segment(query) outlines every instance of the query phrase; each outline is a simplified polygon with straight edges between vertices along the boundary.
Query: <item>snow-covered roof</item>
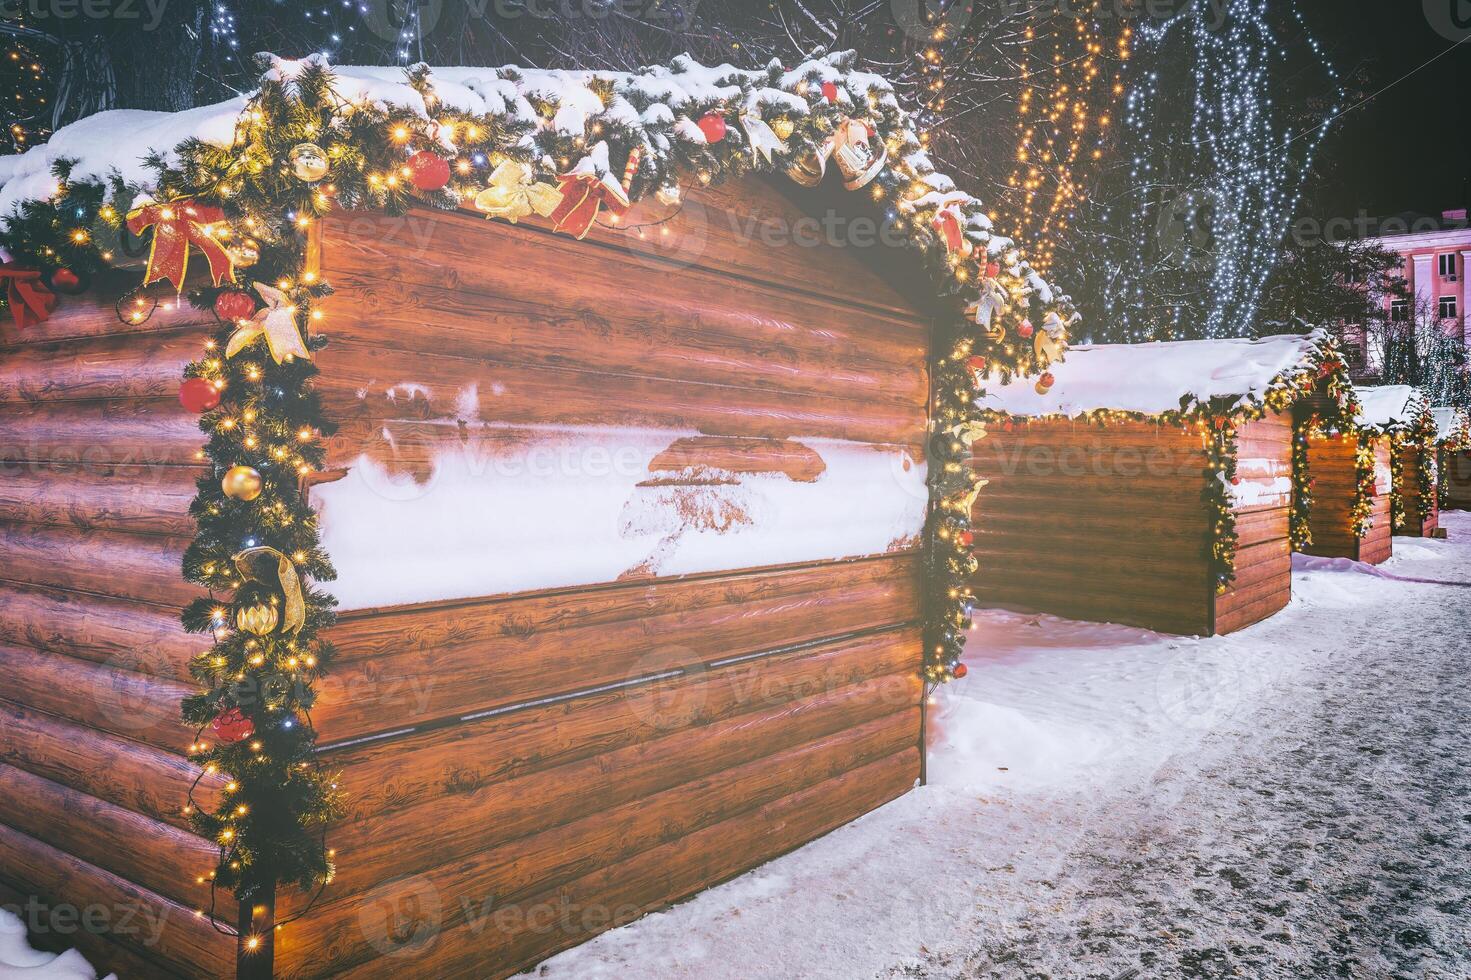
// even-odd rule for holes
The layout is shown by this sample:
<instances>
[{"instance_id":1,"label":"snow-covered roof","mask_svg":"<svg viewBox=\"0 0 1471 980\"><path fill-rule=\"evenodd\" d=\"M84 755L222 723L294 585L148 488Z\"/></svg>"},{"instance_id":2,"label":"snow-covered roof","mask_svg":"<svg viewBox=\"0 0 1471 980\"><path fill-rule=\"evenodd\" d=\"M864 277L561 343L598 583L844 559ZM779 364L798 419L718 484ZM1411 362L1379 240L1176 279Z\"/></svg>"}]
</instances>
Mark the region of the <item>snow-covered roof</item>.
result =
<instances>
[{"instance_id":1,"label":"snow-covered roof","mask_svg":"<svg viewBox=\"0 0 1471 980\"><path fill-rule=\"evenodd\" d=\"M1437 441L1444 441L1455 437L1467 429L1468 425L1468 415L1465 409L1447 406L1433 408L1432 413L1436 426L1437 431L1436 435Z\"/></svg>"},{"instance_id":2,"label":"snow-covered roof","mask_svg":"<svg viewBox=\"0 0 1471 980\"><path fill-rule=\"evenodd\" d=\"M1356 421L1363 427L1381 430L1411 426L1424 407L1424 403L1418 391L1410 385L1390 385L1374 387L1356 387L1360 408Z\"/></svg>"},{"instance_id":3,"label":"snow-covered roof","mask_svg":"<svg viewBox=\"0 0 1471 980\"><path fill-rule=\"evenodd\" d=\"M1322 350L1327 334L1318 332L1258 339L1222 339L1106 345L1082 345L1068 349L1066 360L1051 367L1055 383L1043 394L1031 379L1019 379L992 389L980 406L1016 416L1076 416L1101 409L1155 415L1182 409L1182 404L1201 404L1224 398L1244 407L1261 403L1272 384L1285 374L1306 369L1311 358Z\"/></svg>"},{"instance_id":4,"label":"snow-covered roof","mask_svg":"<svg viewBox=\"0 0 1471 980\"><path fill-rule=\"evenodd\" d=\"M906 144L918 146L918 139L889 82L881 76L848 67L852 52L836 52L809 58L792 68L740 69L730 65L704 66L683 54L667 65L644 67L635 72L542 70L513 67L434 67L427 77L437 102L432 108L400 67L333 65L334 92L346 102L363 101L407 109L427 119L440 107L528 124L531 132L550 130L595 141L604 126L630 127L644 143L646 154L666 155L676 140L705 141L690 116L718 102L755 114L805 116L812 112L808 97L818 97L812 86L836 85L836 103L854 109L891 108L900 115ZM145 192L154 190L155 174L142 163L149 152L159 152L170 165L177 163L173 150L188 137L227 145L249 96L241 97L176 113L124 110L99 113L58 129L48 142L16 156L0 157L0 222L22 201L50 199L57 185L51 168L61 158L76 160L71 179L105 181L113 172ZM1015 246L1011 239L995 234L979 200L957 190L951 178L936 171L925 150L917 149L902 160L930 193L912 203L916 209L948 204L959 207L965 237L991 257L1007 256ZM1019 257L1011 268L1045 304L1054 301L1054 288ZM267 78L290 79L309 63L326 61L320 54L298 61L271 57ZM558 161L546 160L531 134L521 140L533 162L547 172L562 169ZM549 104L556 108L549 120L537 110Z\"/></svg>"}]
</instances>

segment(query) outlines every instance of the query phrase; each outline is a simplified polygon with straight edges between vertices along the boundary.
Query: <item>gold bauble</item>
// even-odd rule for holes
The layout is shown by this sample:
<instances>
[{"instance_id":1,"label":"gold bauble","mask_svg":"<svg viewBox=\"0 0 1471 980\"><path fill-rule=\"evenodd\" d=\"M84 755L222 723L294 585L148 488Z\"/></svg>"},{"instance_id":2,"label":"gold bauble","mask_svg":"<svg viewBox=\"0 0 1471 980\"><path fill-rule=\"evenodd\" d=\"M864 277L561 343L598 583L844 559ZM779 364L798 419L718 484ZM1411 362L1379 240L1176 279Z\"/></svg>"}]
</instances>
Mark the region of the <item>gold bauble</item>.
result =
<instances>
[{"instance_id":1,"label":"gold bauble","mask_svg":"<svg viewBox=\"0 0 1471 980\"><path fill-rule=\"evenodd\" d=\"M329 169L329 165L325 151L315 143L305 142L293 147L289 154L289 159L294 174L297 178L306 182L315 182L325 177Z\"/></svg>"},{"instance_id":2,"label":"gold bauble","mask_svg":"<svg viewBox=\"0 0 1471 980\"><path fill-rule=\"evenodd\" d=\"M278 623L279 616L275 606L263 603L259 603L244 607L237 611L236 622L238 627L241 631L259 635L267 635L274 631Z\"/></svg>"},{"instance_id":3,"label":"gold bauble","mask_svg":"<svg viewBox=\"0 0 1471 980\"><path fill-rule=\"evenodd\" d=\"M251 501L258 497L262 491L263 484L261 475L256 469L242 464L228 470L222 480L222 490L229 498L246 501Z\"/></svg>"},{"instance_id":4,"label":"gold bauble","mask_svg":"<svg viewBox=\"0 0 1471 980\"><path fill-rule=\"evenodd\" d=\"M790 118L784 117L776 117L770 124L772 130L779 140L785 141L790 138L794 131L794 123Z\"/></svg>"}]
</instances>

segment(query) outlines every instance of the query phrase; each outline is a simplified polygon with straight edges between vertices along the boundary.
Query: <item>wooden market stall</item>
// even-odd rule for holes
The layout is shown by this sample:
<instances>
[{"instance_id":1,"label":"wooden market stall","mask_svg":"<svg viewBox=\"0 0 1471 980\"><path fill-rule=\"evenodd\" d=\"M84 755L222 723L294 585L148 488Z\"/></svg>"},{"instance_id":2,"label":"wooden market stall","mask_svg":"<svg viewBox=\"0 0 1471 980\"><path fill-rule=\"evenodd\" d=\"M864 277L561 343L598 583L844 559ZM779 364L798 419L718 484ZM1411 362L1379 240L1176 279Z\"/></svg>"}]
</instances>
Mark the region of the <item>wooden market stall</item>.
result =
<instances>
[{"instance_id":1,"label":"wooden market stall","mask_svg":"<svg viewBox=\"0 0 1471 980\"><path fill-rule=\"evenodd\" d=\"M556 73L451 68L441 77L274 61L259 95L121 130L100 115L56 135L93 153L58 183L39 147L13 167L0 192L11 253L40 263L0 329L0 542L0 900L140 908L158 936L107 926L74 937L95 966L127 977L499 977L768 860L907 792L922 774L921 689L957 663L955 578L927 548L932 416L969 410L930 382L931 346L961 329L962 284L980 279L1059 329L1072 312L1002 239L992 249L980 205L930 169L887 85L838 52L784 73L676 66L578 80ZM900 238L811 236L835 219L883 220L882 195L906 193ZM191 254L192 307L155 278L163 262ZM198 172L230 191L225 212L182 196ZM104 183L112 167L165 200L127 203ZM181 169L153 176L136 159L177 142ZM1002 305L993 328L1018 328L1023 312ZM587 153L552 185L560 154ZM92 222L69 231L73 205Z\"/></svg>"},{"instance_id":2,"label":"wooden market stall","mask_svg":"<svg viewBox=\"0 0 1471 980\"><path fill-rule=\"evenodd\" d=\"M1125 623L1173 633L1205 635L1233 632L1269 616L1290 600L1292 533L1305 522L1305 507L1296 506L1294 436L1297 407L1317 392L1326 405L1347 397L1348 382L1333 342L1322 333L1261 339L1083 346L1070 348L1065 362L1051 368L1052 385L1023 379L998 387L981 403L991 416L988 437L976 443L974 465L987 483L975 503L976 596L981 603L1044 611L1074 618Z\"/></svg>"},{"instance_id":3,"label":"wooden market stall","mask_svg":"<svg viewBox=\"0 0 1471 980\"><path fill-rule=\"evenodd\" d=\"M1435 407L1433 411L1437 429L1437 447L1439 503L1441 509L1471 509L1471 419L1465 409L1453 407Z\"/></svg>"},{"instance_id":4,"label":"wooden market stall","mask_svg":"<svg viewBox=\"0 0 1471 980\"><path fill-rule=\"evenodd\" d=\"M1349 425L1330 425L1321 399L1310 402L1310 421L1307 431L1306 463L1312 499L1308 522L1308 538L1298 550L1316 557L1347 558L1372 564L1381 563L1392 555L1392 503L1393 475L1391 438L1363 425L1358 413Z\"/></svg>"},{"instance_id":5,"label":"wooden market stall","mask_svg":"<svg viewBox=\"0 0 1471 980\"><path fill-rule=\"evenodd\" d=\"M1439 508L1437 488L1437 427L1430 406L1419 391L1410 386L1356 387L1361 407L1358 422L1365 430L1388 437L1391 463L1390 524L1394 534L1416 537L1435 537L1439 526Z\"/></svg>"}]
</instances>

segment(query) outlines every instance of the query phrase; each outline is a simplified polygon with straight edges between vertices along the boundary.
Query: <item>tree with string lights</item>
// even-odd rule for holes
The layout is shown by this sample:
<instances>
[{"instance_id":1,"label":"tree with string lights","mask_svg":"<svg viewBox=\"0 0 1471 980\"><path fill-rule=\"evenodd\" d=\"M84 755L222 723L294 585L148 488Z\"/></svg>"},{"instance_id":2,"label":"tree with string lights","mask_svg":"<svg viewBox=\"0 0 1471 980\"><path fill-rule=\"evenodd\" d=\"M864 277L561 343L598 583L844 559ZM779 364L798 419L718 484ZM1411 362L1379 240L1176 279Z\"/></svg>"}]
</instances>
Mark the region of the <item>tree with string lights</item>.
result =
<instances>
[{"instance_id":1,"label":"tree with string lights","mask_svg":"<svg viewBox=\"0 0 1471 980\"><path fill-rule=\"evenodd\" d=\"M1257 0L1231 0L1223 4L1193 5L1163 20L1141 20L1136 33L1136 55L1124 100L1118 153L1087 205L1075 247L1090 260L1070 268L1096 341L1131 342L1178 338L1248 336L1254 331L1264 286L1288 226L1297 212L1302 184L1327 122L1337 111L1336 97L1324 101L1317 92L1337 89L1337 75L1293 5ZM1295 71L1303 62L1315 66L1315 72Z\"/></svg>"}]
</instances>

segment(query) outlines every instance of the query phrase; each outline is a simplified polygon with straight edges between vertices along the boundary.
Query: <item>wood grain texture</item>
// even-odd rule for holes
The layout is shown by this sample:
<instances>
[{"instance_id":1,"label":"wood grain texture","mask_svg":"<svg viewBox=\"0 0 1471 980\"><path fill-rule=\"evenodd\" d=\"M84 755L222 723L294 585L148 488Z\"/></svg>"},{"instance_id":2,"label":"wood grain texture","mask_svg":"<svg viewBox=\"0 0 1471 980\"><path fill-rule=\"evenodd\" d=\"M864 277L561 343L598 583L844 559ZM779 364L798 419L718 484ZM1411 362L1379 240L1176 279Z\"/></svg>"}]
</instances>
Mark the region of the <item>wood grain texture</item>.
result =
<instances>
[{"instance_id":1,"label":"wood grain texture","mask_svg":"<svg viewBox=\"0 0 1471 980\"><path fill-rule=\"evenodd\" d=\"M78 923L81 909L94 908L93 932L147 960L160 960L181 974L194 977L224 977L234 975L234 938L217 933L204 918L194 915L194 911L6 825L0 823L0 874L10 881L27 883L56 909L64 905L76 910L72 921Z\"/></svg>"},{"instance_id":2,"label":"wood grain texture","mask_svg":"<svg viewBox=\"0 0 1471 980\"><path fill-rule=\"evenodd\" d=\"M101 530L182 537L193 535L194 525L187 510L196 492L196 481L205 470L201 467L120 465L108 463L71 464L33 463L0 464L0 521L48 524L75 528L82 531Z\"/></svg>"},{"instance_id":3,"label":"wood grain texture","mask_svg":"<svg viewBox=\"0 0 1471 980\"><path fill-rule=\"evenodd\" d=\"M0 761L160 821L187 830L188 821L181 812L199 770L181 757L143 744L81 726L31 708L0 700ZM224 779L205 777L194 797L203 807L217 799Z\"/></svg>"},{"instance_id":4,"label":"wood grain texture","mask_svg":"<svg viewBox=\"0 0 1471 980\"><path fill-rule=\"evenodd\" d=\"M0 867L0 907L9 911L26 924L30 934L28 941L33 948L60 953L72 947L81 952L99 976L115 975L120 978L155 977L161 980L183 980L184 976L157 959L151 959L111 940L105 932L95 932L80 928L59 932L52 926L52 917L57 909L65 908L64 916L70 916L70 906L63 902L54 902L31 885L17 886L6 883L4 869Z\"/></svg>"},{"instance_id":5,"label":"wood grain texture","mask_svg":"<svg viewBox=\"0 0 1471 980\"><path fill-rule=\"evenodd\" d=\"M193 834L15 767L0 765L0 822L98 867L136 883L193 910L209 910L211 901L210 886L197 880L216 865L218 846ZM233 922L237 906L233 896L223 891L214 897L218 918Z\"/></svg>"},{"instance_id":6,"label":"wood grain texture","mask_svg":"<svg viewBox=\"0 0 1471 980\"><path fill-rule=\"evenodd\" d=\"M69 591L62 588L38 587L0 581L0 642L76 658L187 683L192 682L186 665L195 653L208 647L208 638L184 632L174 608Z\"/></svg>"},{"instance_id":7,"label":"wood grain texture","mask_svg":"<svg viewBox=\"0 0 1471 980\"><path fill-rule=\"evenodd\" d=\"M777 856L901 795L913 785L919 754L913 747L746 812L737 814L547 890L534 893L492 921L493 928L473 932L468 922L425 950L410 947L401 955L387 955L331 975L347 977L400 977L404 969L444 978L507 976L555 952L741 873L752 865ZM413 936L420 921L400 919L401 935ZM288 947L282 953L289 967L298 965Z\"/></svg>"},{"instance_id":8,"label":"wood grain texture","mask_svg":"<svg viewBox=\"0 0 1471 980\"><path fill-rule=\"evenodd\" d=\"M918 615L918 571L914 556L901 555L792 569L618 585L388 612L382 615L348 613L332 634L341 658L321 686L322 700L315 717L320 731L333 742L557 694L564 694L672 669L913 621Z\"/></svg>"},{"instance_id":9,"label":"wood grain texture","mask_svg":"<svg viewBox=\"0 0 1471 980\"><path fill-rule=\"evenodd\" d=\"M53 714L96 730L121 735L178 753L193 739L180 720L180 700L195 691L196 687L120 668L117 663L101 664L0 643L0 675L5 677L5 698Z\"/></svg>"}]
</instances>

